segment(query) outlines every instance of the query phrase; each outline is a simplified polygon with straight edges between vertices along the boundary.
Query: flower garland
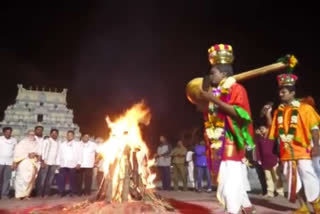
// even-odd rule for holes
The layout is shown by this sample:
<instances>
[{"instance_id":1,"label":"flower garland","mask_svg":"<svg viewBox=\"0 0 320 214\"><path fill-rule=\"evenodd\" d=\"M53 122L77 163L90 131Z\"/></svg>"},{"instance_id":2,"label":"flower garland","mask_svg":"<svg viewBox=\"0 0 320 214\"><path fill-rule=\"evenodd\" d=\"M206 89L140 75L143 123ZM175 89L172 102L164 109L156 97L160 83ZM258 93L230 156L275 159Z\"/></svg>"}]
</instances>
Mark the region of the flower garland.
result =
<instances>
[{"instance_id":1,"label":"flower garland","mask_svg":"<svg viewBox=\"0 0 320 214\"><path fill-rule=\"evenodd\" d=\"M207 136L211 142L211 148L216 149L222 148L222 144L224 140L225 130L225 122L226 118L225 114L222 113L218 111L218 108L214 103L210 102L209 105L208 119L205 123L206 132ZM237 81L233 78L229 76L226 80L221 82L220 86L217 87L219 88L214 88L212 91L214 96L225 102L228 101L229 97L230 90L231 86Z\"/></svg>"},{"instance_id":2,"label":"flower garland","mask_svg":"<svg viewBox=\"0 0 320 214\"><path fill-rule=\"evenodd\" d=\"M298 61L294 55L291 55L288 60L288 66L292 69L297 65Z\"/></svg>"},{"instance_id":3,"label":"flower garland","mask_svg":"<svg viewBox=\"0 0 320 214\"><path fill-rule=\"evenodd\" d=\"M285 72L289 74L292 73L294 69L298 63L298 62L297 58L293 55L287 55L277 60L277 62L281 62L287 65L287 72Z\"/></svg>"},{"instance_id":4,"label":"flower garland","mask_svg":"<svg viewBox=\"0 0 320 214\"><path fill-rule=\"evenodd\" d=\"M281 141L285 144L285 148L289 148L288 147L293 140L295 135L298 121L298 109L300 106L300 102L297 100L295 100L291 102L292 110L289 127L288 133L286 135L284 128L284 120L283 118L284 106L282 103L278 108L277 120L279 131L279 136Z\"/></svg>"}]
</instances>

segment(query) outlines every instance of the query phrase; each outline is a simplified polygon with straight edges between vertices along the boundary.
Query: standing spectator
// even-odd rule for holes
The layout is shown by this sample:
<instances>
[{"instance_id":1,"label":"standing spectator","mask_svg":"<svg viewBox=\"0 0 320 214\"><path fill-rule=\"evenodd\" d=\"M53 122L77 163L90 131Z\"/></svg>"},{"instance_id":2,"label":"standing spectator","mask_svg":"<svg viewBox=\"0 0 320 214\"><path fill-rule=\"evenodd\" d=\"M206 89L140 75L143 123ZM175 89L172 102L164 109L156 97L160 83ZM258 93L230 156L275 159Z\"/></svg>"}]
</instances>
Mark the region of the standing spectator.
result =
<instances>
[{"instance_id":1,"label":"standing spectator","mask_svg":"<svg viewBox=\"0 0 320 214\"><path fill-rule=\"evenodd\" d=\"M97 156L95 166L96 164L97 170L97 177L96 175L97 188L99 188L102 181L104 175L103 166L103 157L102 152L104 140L103 139L99 137L96 141L97 145L97 151L98 155Z\"/></svg>"},{"instance_id":2,"label":"standing spectator","mask_svg":"<svg viewBox=\"0 0 320 214\"><path fill-rule=\"evenodd\" d=\"M182 180L183 184L183 190L186 191L187 191L187 173L185 163L187 150L184 146L182 140L180 140L177 142L177 146L172 150L171 154L172 158L173 172L174 190L177 191L179 188L179 180Z\"/></svg>"},{"instance_id":3,"label":"standing spectator","mask_svg":"<svg viewBox=\"0 0 320 214\"><path fill-rule=\"evenodd\" d=\"M15 182L15 197L19 199L28 199L34 186L36 177L40 166L40 158L37 153L38 149L38 144L35 139L35 135L34 131L29 131L28 136L18 143L15 148L14 153L14 164L17 168Z\"/></svg>"},{"instance_id":4,"label":"standing spectator","mask_svg":"<svg viewBox=\"0 0 320 214\"><path fill-rule=\"evenodd\" d=\"M187 167L188 175L188 182L193 189L195 188L194 171L194 163L193 159L194 155L194 150L193 152L191 147L190 145L187 153L186 156Z\"/></svg>"},{"instance_id":5,"label":"standing spectator","mask_svg":"<svg viewBox=\"0 0 320 214\"><path fill-rule=\"evenodd\" d=\"M247 191L257 190L261 189L262 196L266 196L267 192L267 187L265 175L264 171L262 167L258 162L256 158L256 150L252 148L248 147L246 147L245 158L246 158L244 161L247 173L248 181Z\"/></svg>"},{"instance_id":6,"label":"standing spectator","mask_svg":"<svg viewBox=\"0 0 320 214\"><path fill-rule=\"evenodd\" d=\"M37 191L37 195L42 197L47 196L50 194L50 190L55 174L55 172L58 168L58 159L57 161L60 143L58 140L57 141L59 132L57 129L52 129L50 132L50 138L44 140L43 142L44 148L44 152L42 157L43 161L42 166L39 172L39 177L40 181Z\"/></svg>"},{"instance_id":7,"label":"standing spectator","mask_svg":"<svg viewBox=\"0 0 320 214\"><path fill-rule=\"evenodd\" d=\"M44 151L44 147L45 147L44 143L43 130L43 126L37 126L34 128L35 138L35 139L38 145L38 153L41 157L43 155Z\"/></svg>"},{"instance_id":8,"label":"standing spectator","mask_svg":"<svg viewBox=\"0 0 320 214\"><path fill-rule=\"evenodd\" d=\"M170 154L171 150L171 146L168 142L166 138L164 136L160 136L160 145L157 149L157 156L156 154L157 160L157 165L161 175L162 185L162 189L165 190L170 190L171 188L171 171L170 173L171 159Z\"/></svg>"},{"instance_id":9,"label":"standing spectator","mask_svg":"<svg viewBox=\"0 0 320 214\"><path fill-rule=\"evenodd\" d=\"M274 154L273 153L273 147L275 143L274 141L268 139L268 128L264 125L260 125L259 128L259 132L255 132L258 134L255 141L256 145L256 158L258 162L259 166L260 164L263 170L264 170L267 187L267 192L266 196L271 198L274 197L275 190L279 195L284 196L284 192L283 185L281 179L280 173L278 168L279 166L278 161L279 163L278 157Z\"/></svg>"},{"instance_id":10,"label":"standing spectator","mask_svg":"<svg viewBox=\"0 0 320 214\"><path fill-rule=\"evenodd\" d=\"M43 159L45 145L44 144L43 131L44 127L39 125L34 128L35 138L35 139L37 143L37 154L39 155L40 161L40 169L39 174L36 179L36 188L35 188L37 193L40 193L41 191L41 180L43 180L42 175L44 174L42 168L45 168L45 165ZM40 196L39 194L38 196Z\"/></svg>"},{"instance_id":11,"label":"standing spectator","mask_svg":"<svg viewBox=\"0 0 320 214\"><path fill-rule=\"evenodd\" d=\"M211 181L211 177L210 172L208 166L207 160L206 153L205 141L201 139L200 144L196 145L195 150L196 159L197 177L197 192L201 192L202 190L202 182L204 174L206 175L207 185L207 192L212 192Z\"/></svg>"},{"instance_id":12,"label":"standing spectator","mask_svg":"<svg viewBox=\"0 0 320 214\"><path fill-rule=\"evenodd\" d=\"M70 196L72 196L78 193L79 192L77 188L77 178L76 174L79 169L80 169L82 161L82 147L80 143L74 140L74 131L71 130L67 132L67 140L60 145L59 153L58 158L58 162L60 166L59 172L58 187L60 196L64 196L66 194L65 192L65 188L66 180L68 179L70 187L71 193L70 191Z\"/></svg>"},{"instance_id":13,"label":"standing spectator","mask_svg":"<svg viewBox=\"0 0 320 214\"><path fill-rule=\"evenodd\" d=\"M0 184L1 198L4 199L8 198L9 194L10 185L10 181L12 172L13 164L13 155L15 147L17 142L15 138L11 137L12 132L12 128L10 127L4 127L2 130L3 134L4 135L0 137Z\"/></svg>"},{"instance_id":14,"label":"standing spectator","mask_svg":"<svg viewBox=\"0 0 320 214\"><path fill-rule=\"evenodd\" d=\"M89 141L89 135L85 134L82 138L81 144L83 152L83 157L80 172L80 177L79 184L80 184L79 188L80 194L83 193L86 195L90 195L91 193L92 184L93 178L93 168L95 164L95 160L97 153L97 146L95 142ZM85 186L84 190L82 190L82 186L84 180L84 186Z\"/></svg>"},{"instance_id":15,"label":"standing spectator","mask_svg":"<svg viewBox=\"0 0 320 214\"><path fill-rule=\"evenodd\" d=\"M257 154L257 147L253 148L249 147L246 147L246 151L245 155L246 161L245 161L247 169L248 178L249 182L250 189L249 187L248 191L252 189L259 189L260 184L262 196L266 196L267 192L267 187L265 175L264 170L259 162L258 163L256 152ZM260 130L256 128L255 132L255 136L260 136Z\"/></svg>"}]
</instances>

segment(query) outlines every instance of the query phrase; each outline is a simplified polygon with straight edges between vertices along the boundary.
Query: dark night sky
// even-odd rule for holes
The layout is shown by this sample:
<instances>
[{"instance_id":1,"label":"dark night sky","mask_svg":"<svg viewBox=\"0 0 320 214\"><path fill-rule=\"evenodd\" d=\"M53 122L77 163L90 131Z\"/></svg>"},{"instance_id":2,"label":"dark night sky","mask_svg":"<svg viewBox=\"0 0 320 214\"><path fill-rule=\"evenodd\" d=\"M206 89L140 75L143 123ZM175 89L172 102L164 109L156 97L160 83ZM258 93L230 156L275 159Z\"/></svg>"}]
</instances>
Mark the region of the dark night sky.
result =
<instances>
[{"instance_id":1,"label":"dark night sky","mask_svg":"<svg viewBox=\"0 0 320 214\"><path fill-rule=\"evenodd\" d=\"M68 107L74 110L75 122L79 124L82 132L88 132L94 135L105 136L106 131L105 116L117 114L144 98L152 111L153 119L148 131L154 139L158 139L158 134L163 133L173 137L187 129L201 125L203 116L185 99L185 84L194 77L203 76L208 71L207 50L211 45L218 43L227 43L232 45L236 54L235 69L236 73L273 63L280 57L288 53L294 53L301 62L296 70L300 78L297 91L300 96L313 95L318 103L320 96L316 81L320 78L318 64L319 38L318 27L319 13L316 6L311 4L277 3L270 1L218 1L208 0L190 1L186 0L164 1L141 0L137 1L77 1L53 1L47 5L27 3L21 4L2 5L0 14L0 67L2 79L0 86L1 99L0 112L2 113L8 105L13 103L17 92L17 84L22 83L25 87L68 88ZM248 92L253 113L257 119L257 112L266 101L272 100L277 101L275 73L244 82Z\"/></svg>"}]
</instances>

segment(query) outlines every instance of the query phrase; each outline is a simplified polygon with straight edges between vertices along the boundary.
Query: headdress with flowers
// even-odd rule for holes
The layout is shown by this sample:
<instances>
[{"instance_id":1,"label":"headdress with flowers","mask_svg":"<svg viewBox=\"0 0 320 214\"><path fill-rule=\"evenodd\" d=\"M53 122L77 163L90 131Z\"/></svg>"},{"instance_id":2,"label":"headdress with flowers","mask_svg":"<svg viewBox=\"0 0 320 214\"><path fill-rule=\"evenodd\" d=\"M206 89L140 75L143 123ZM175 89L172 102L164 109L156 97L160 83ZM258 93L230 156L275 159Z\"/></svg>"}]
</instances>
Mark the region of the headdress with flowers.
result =
<instances>
[{"instance_id":1,"label":"headdress with flowers","mask_svg":"<svg viewBox=\"0 0 320 214\"><path fill-rule=\"evenodd\" d=\"M286 72L277 76L277 79L279 87L286 86L294 86L298 78L296 75L292 74L294 69L298 62L298 61L294 55L286 55L286 56L279 59L278 62L283 62L283 63L288 65Z\"/></svg>"},{"instance_id":2,"label":"headdress with flowers","mask_svg":"<svg viewBox=\"0 0 320 214\"><path fill-rule=\"evenodd\" d=\"M284 130L284 111L285 105L283 104L279 105L278 109L277 118L277 123L279 132L280 142L280 143L284 143L284 147L285 149L289 149L291 152L292 158L294 157L292 145L291 144L294 139L298 122L299 114L298 110L300 106L300 101L298 100L293 100L290 104L292 111L290 121L289 128L287 132ZM278 61L283 62L288 65L288 66L287 70L285 74L280 74L277 78L279 87L286 86L294 86L298 78L296 75L292 74L293 71L298 62L294 55L288 55L284 57L278 60Z\"/></svg>"}]
</instances>

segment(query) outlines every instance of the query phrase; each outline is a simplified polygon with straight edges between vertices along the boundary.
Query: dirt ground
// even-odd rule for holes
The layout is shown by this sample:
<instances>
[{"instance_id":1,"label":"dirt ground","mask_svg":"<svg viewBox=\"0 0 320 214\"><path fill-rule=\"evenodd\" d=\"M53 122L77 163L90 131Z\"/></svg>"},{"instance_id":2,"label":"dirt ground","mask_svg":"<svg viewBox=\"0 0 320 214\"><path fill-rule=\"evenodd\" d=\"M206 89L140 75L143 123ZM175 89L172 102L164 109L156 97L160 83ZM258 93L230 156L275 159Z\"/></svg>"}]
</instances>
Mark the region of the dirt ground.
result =
<instances>
[{"instance_id":1,"label":"dirt ground","mask_svg":"<svg viewBox=\"0 0 320 214\"><path fill-rule=\"evenodd\" d=\"M224 209L218 202L215 196L215 193L207 193L205 192L199 193L191 191L180 191L176 192L172 191L158 191L159 194L169 201L169 203L176 209L173 212L157 210L153 210L150 204L141 202L129 202L121 204L106 204L103 202L97 202L81 208L82 203L88 199L88 197L63 197L53 196L46 198L31 198L31 200L23 200L23 201L12 199L0 200L0 214L13 213L25 214L26 213L92 213L96 214L101 213L123 213L127 214L144 213L176 213L187 214L191 213L204 214L220 214L224 213ZM296 207L295 205L288 202L286 198L279 196L271 199L265 198L257 194L249 194L252 202L256 208L257 213L266 214L272 214L291 213ZM76 209L69 209L75 206L80 206ZM42 211L47 209L47 211Z\"/></svg>"}]
</instances>

